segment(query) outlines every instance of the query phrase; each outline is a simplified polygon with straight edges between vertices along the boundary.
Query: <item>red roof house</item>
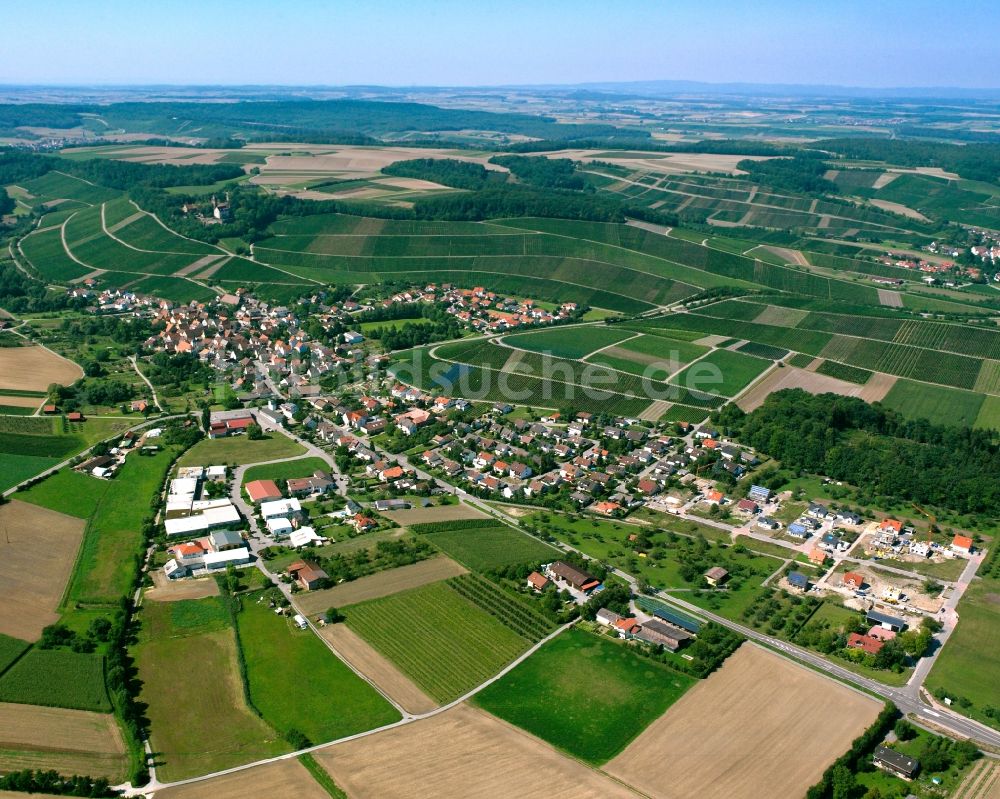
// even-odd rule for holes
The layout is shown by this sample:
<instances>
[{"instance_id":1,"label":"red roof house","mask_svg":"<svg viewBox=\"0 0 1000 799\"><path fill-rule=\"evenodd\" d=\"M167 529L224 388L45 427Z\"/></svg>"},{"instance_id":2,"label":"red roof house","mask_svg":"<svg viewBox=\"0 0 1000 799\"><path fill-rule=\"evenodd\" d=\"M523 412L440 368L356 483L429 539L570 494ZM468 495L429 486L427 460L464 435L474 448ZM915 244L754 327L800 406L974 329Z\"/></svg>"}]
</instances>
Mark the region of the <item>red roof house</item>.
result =
<instances>
[{"instance_id":1,"label":"red roof house","mask_svg":"<svg viewBox=\"0 0 1000 799\"><path fill-rule=\"evenodd\" d=\"M252 503L281 499L282 495L274 481L268 480L255 480L247 483L244 488L249 499Z\"/></svg>"}]
</instances>

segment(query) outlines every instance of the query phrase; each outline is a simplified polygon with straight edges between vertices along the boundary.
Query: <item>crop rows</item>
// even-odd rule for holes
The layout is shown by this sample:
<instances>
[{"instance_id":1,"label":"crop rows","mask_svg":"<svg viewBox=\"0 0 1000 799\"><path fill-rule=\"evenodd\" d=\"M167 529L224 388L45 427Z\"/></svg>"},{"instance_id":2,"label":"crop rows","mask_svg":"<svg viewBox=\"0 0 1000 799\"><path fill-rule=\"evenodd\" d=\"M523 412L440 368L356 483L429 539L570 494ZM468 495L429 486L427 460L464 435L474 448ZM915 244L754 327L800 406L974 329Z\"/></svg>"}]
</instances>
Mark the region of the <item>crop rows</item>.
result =
<instances>
[{"instance_id":1,"label":"crop rows","mask_svg":"<svg viewBox=\"0 0 1000 799\"><path fill-rule=\"evenodd\" d=\"M92 271L72 260L63 247L60 227L55 227L27 235L19 244L24 255L44 280L59 283L66 282L83 276Z\"/></svg>"},{"instance_id":2,"label":"crop rows","mask_svg":"<svg viewBox=\"0 0 1000 799\"><path fill-rule=\"evenodd\" d=\"M538 641L553 630L553 624L533 608L514 598L485 578L477 575L467 574L447 580L447 584L461 596L496 618L520 636L531 641Z\"/></svg>"},{"instance_id":3,"label":"crop rows","mask_svg":"<svg viewBox=\"0 0 1000 799\"><path fill-rule=\"evenodd\" d=\"M793 351L804 352L816 355L827 345L831 338L829 334L816 331L805 331L736 320L719 319L694 313L687 313L658 318L654 320L626 324L628 328L656 335L656 328L689 330L741 339L746 339ZM669 336L669 332L663 333Z\"/></svg>"},{"instance_id":4,"label":"crop rows","mask_svg":"<svg viewBox=\"0 0 1000 799\"><path fill-rule=\"evenodd\" d=\"M750 341L745 344L737 348L739 352L769 360L778 360L784 357L788 354L788 350L752 341Z\"/></svg>"},{"instance_id":5,"label":"crop rows","mask_svg":"<svg viewBox=\"0 0 1000 799\"><path fill-rule=\"evenodd\" d=\"M821 353L824 358L871 370L884 372L902 377L911 377L929 382L960 388L973 389L982 367L980 359L906 346L875 340L835 336L826 349Z\"/></svg>"},{"instance_id":6,"label":"crop rows","mask_svg":"<svg viewBox=\"0 0 1000 799\"><path fill-rule=\"evenodd\" d=\"M823 361L816 370L818 373L850 382L862 385L866 384L873 374L871 371L833 361Z\"/></svg>"}]
</instances>

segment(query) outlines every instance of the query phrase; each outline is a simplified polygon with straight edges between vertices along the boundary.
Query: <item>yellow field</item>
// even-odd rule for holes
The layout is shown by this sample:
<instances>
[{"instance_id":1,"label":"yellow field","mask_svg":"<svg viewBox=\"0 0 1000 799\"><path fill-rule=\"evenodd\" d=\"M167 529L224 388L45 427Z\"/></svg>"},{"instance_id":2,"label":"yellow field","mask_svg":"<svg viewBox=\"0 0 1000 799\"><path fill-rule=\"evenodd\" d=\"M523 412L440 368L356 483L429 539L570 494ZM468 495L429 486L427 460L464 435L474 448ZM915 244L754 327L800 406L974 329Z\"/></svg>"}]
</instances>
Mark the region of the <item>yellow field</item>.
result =
<instances>
[{"instance_id":1,"label":"yellow field","mask_svg":"<svg viewBox=\"0 0 1000 799\"><path fill-rule=\"evenodd\" d=\"M0 703L0 772L30 768L46 770L52 769L64 774L85 774L95 777L105 777L114 784L124 778L127 766L125 747L113 715L84 711L6 703Z\"/></svg>"},{"instance_id":2,"label":"yellow field","mask_svg":"<svg viewBox=\"0 0 1000 799\"><path fill-rule=\"evenodd\" d=\"M25 346L0 348L0 388L16 390L44 391L53 383L69 385L84 375L79 365L39 346Z\"/></svg>"},{"instance_id":3,"label":"yellow field","mask_svg":"<svg viewBox=\"0 0 1000 799\"><path fill-rule=\"evenodd\" d=\"M549 745L481 711L463 704L431 718L317 751L313 756L331 775L337 784L353 799L412 799L416 797L439 797L443 799L493 799L498 796L535 797L550 799L632 799L637 795L611 779L556 751Z\"/></svg>"},{"instance_id":4,"label":"yellow field","mask_svg":"<svg viewBox=\"0 0 1000 799\"><path fill-rule=\"evenodd\" d=\"M203 781L157 791L156 799L245 799L249 797L266 797L270 799L329 799L328 794L296 759L288 759Z\"/></svg>"},{"instance_id":5,"label":"yellow field","mask_svg":"<svg viewBox=\"0 0 1000 799\"><path fill-rule=\"evenodd\" d=\"M824 771L877 716L881 708L878 702L757 646L745 643L716 673L695 686L604 768L607 772L655 799L757 799L762 796L788 797L802 796Z\"/></svg>"},{"instance_id":6,"label":"yellow field","mask_svg":"<svg viewBox=\"0 0 1000 799\"><path fill-rule=\"evenodd\" d=\"M0 540L0 627L0 633L33 642L40 637L43 628L58 621L59 616L56 612L74 565L84 532L85 521L44 508L15 500L0 507L0 523L5 533Z\"/></svg>"}]
</instances>

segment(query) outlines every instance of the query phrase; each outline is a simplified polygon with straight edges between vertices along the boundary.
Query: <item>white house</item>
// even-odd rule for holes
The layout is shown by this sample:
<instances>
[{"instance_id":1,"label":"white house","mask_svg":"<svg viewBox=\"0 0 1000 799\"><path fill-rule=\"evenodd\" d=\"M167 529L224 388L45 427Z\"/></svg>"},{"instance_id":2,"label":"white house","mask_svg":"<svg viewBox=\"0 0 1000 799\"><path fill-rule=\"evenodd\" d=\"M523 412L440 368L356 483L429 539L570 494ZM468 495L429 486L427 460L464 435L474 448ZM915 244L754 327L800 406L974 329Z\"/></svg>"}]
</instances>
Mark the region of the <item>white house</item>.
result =
<instances>
[{"instance_id":1,"label":"white house","mask_svg":"<svg viewBox=\"0 0 1000 799\"><path fill-rule=\"evenodd\" d=\"M211 570L223 569L230 564L237 565L245 565L251 562L250 550L246 547L243 547L219 552L211 552L206 554L204 558L204 569Z\"/></svg>"},{"instance_id":2,"label":"white house","mask_svg":"<svg viewBox=\"0 0 1000 799\"><path fill-rule=\"evenodd\" d=\"M294 514L301 513L301 504L299 500L295 498L284 499L261 503L260 508L261 516L266 520L276 517L288 517Z\"/></svg>"},{"instance_id":3,"label":"white house","mask_svg":"<svg viewBox=\"0 0 1000 799\"><path fill-rule=\"evenodd\" d=\"M273 538L282 538L291 535L293 528L292 524L287 518L281 517L274 517L267 519L266 524L268 530Z\"/></svg>"},{"instance_id":4,"label":"white house","mask_svg":"<svg viewBox=\"0 0 1000 799\"><path fill-rule=\"evenodd\" d=\"M318 535L312 527L308 526L304 526L294 531L290 534L289 543L292 547L297 548L313 543L323 543L326 539Z\"/></svg>"}]
</instances>

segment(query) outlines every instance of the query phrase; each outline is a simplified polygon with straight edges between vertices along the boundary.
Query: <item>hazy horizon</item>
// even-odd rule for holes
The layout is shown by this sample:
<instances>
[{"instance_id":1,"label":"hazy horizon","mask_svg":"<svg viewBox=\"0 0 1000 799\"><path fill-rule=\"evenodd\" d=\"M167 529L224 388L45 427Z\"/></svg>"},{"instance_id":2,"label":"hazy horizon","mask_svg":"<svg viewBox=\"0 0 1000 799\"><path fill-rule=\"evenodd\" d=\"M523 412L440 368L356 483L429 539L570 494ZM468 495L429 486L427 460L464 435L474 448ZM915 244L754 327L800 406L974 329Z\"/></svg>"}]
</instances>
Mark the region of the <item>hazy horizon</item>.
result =
<instances>
[{"instance_id":1,"label":"hazy horizon","mask_svg":"<svg viewBox=\"0 0 1000 799\"><path fill-rule=\"evenodd\" d=\"M1000 41L977 33L997 28L1000 6L979 0L958 0L948 6L927 1L870 3L850 0L817 10L784 0L762 0L751 7L733 0L667 4L646 1L616 7L590 0L555 0L543 5L514 0L501 8L483 8L448 0L415 4L392 0L376 0L357 7L307 0L277 6L264 0L225 1L195 6L167 4L146 7L115 0L100 3L54 0L44 6L21 4L5 9L8 37L0 64L0 84L42 86L273 86L495 87L564 85L674 80L707 83L774 84L879 89L910 88L994 89L998 82L986 65L999 59Z\"/></svg>"}]
</instances>

